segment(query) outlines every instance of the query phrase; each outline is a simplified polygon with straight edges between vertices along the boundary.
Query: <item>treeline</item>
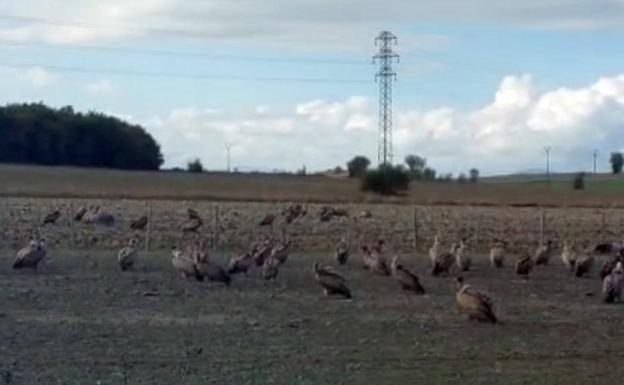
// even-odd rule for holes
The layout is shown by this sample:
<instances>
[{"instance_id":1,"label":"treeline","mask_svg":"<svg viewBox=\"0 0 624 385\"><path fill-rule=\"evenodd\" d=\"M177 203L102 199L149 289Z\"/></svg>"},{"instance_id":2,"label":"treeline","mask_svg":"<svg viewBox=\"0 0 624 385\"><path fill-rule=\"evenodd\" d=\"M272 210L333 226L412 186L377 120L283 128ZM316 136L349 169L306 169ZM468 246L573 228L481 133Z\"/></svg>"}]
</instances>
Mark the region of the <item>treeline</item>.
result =
<instances>
[{"instance_id":1,"label":"treeline","mask_svg":"<svg viewBox=\"0 0 624 385\"><path fill-rule=\"evenodd\" d=\"M64 165L135 170L158 170L163 161L159 144L141 126L129 124L117 118L94 112L85 113L75 112L71 106L54 109L39 103L34 104L16 104L0 107L0 163L14 163L48 165Z\"/></svg>"}]
</instances>

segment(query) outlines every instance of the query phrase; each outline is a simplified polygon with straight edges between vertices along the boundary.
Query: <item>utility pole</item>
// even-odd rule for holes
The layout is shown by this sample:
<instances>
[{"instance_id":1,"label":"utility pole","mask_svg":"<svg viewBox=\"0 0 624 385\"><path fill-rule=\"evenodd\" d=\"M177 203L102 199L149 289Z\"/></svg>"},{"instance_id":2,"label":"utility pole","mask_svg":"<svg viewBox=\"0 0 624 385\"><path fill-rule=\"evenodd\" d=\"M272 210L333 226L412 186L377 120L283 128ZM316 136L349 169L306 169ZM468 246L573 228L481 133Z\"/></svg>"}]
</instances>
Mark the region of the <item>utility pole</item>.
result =
<instances>
[{"instance_id":1,"label":"utility pole","mask_svg":"<svg viewBox=\"0 0 624 385\"><path fill-rule=\"evenodd\" d=\"M228 142L228 144L226 144L226 156L227 168L227 172L230 173L231 171L231 167L230 154L231 146Z\"/></svg>"},{"instance_id":2,"label":"utility pole","mask_svg":"<svg viewBox=\"0 0 624 385\"><path fill-rule=\"evenodd\" d=\"M393 151L392 146L392 82L396 80L396 73L393 69L392 64L399 61L399 55L393 52L392 46L397 44L397 37L388 31L383 31L375 38L375 45L380 47L377 54L373 56L373 64L379 64L379 69L375 76L375 81L379 83L379 123L378 162L380 166L385 165L392 164Z\"/></svg>"},{"instance_id":3,"label":"utility pole","mask_svg":"<svg viewBox=\"0 0 624 385\"><path fill-rule=\"evenodd\" d=\"M550 185L550 158L551 146L547 146L545 147L546 157L546 173L547 181Z\"/></svg>"},{"instance_id":4,"label":"utility pole","mask_svg":"<svg viewBox=\"0 0 624 385\"><path fill-rule=\"evenodd\" d=\"M597 172L597 159L598 151L595 149L593 152L593 175L596 176Z\"/></svg>"}]
</instances>

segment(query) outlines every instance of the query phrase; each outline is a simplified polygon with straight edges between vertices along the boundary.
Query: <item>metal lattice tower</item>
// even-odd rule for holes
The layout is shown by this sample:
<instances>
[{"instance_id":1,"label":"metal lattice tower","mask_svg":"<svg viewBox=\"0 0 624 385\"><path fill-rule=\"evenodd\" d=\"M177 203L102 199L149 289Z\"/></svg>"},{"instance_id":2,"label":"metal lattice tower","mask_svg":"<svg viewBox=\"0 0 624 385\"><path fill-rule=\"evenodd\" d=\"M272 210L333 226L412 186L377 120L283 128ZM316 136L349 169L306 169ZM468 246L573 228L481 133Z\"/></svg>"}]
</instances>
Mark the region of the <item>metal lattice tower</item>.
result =
<instances>
[{"instance_id":1,"label":"metal lattice tower","mask_svg":"<svg viewBox=\"0 0 624 385\"><path fill-rule=\"evenodd\" d=\"M399 55L393 52L392 46L397 44L397 37L388 31L383 31L375 38L375 45L379 47L379 52L373 56L373 63L379 64L379 69L375 76L375 81L379 83L379 125L378 159L379 165L386 165L392 163L393 154L392 143L392 82L396 80L396 72L392 69L392 64L399 61Z\"/></svg>"}]
</instances>

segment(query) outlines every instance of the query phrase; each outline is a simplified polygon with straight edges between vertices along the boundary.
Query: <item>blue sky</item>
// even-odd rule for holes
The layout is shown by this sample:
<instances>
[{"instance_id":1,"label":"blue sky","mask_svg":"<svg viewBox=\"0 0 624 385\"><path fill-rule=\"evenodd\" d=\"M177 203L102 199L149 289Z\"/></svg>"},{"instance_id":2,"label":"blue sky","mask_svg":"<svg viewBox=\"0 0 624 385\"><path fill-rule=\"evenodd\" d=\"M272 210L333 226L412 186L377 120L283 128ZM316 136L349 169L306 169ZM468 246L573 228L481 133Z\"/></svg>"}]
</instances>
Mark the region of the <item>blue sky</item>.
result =
<instances>
[{"instance_id":1,"label":"blue sky","mask_svg":"<svg viewBox=\"0 0 624 385\"><path fill-rule=\"evenodd\" d=\"M451 1L411 4L386 1L387 10L371 0L332 2L275 1L261 8L255 2L144 0L130 4L120 0L54 2L50 0L6 0L0 4L0 103L40 101L56 106L72 104L79 110L96 110L115 114L141 124L160 141L168 166L178 166L198 155L210 168L224 168L224 144L232 145L234 167L266 169L293 169L305 165L314 171L334 166L360 153L375 159L377 87L373 80L375 68L370 59L375 52L373 39L381 29L391 29L400 41L396 49L401 56L395 88L395 150L397 162L408 153L422 154L440 171L457 173L476 166L486 173L512 172L541 167L541 147L552 142L554 168L564 171L589 169L592 149L599 148L603 169L609 152L624 148L621 132L624 122L623 54L618 48L623 40L624 2L616 1L583 2L558 0L546 3L531 0L511 6L487 0L458 5Z\"/></svg>"}]
</instances>

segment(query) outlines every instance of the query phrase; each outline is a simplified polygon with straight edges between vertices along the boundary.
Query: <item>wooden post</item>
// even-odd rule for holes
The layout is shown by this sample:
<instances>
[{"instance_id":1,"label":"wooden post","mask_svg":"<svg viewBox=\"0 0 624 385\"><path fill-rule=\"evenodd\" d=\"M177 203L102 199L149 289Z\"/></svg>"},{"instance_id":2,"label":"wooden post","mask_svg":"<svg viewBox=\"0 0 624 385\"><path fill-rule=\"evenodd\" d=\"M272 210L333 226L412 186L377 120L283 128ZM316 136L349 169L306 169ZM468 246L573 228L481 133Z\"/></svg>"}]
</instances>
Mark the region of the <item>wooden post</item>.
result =
<instances>
[{"instance_id":1,"label":"wooden post","mask_svg":"<svg viewBox=\"0 0 624 385\"><path fill-rule=\"evenodd\" d=\"M146 230L145 243L145 251L149 251L150 247L151 236L152 220L152 204L151 200L147 200L146 203L147 226Z\"/></svg>"},{"instance_id":2,"label":"wooden post","mask_svg":"<svg viewBox=\"0 0 624 385\"><path fill-rule=\"evenodd\" d=\"M419 228L417 206L414 206L413 209L413 250L416 251L418 246L418 226Z\"/></svg>"},{"instance_id":3,"label":"wooden post","mask_svg":"<svg viewBox=\"0 0 624 385\"><path fill-rule=\"evenodd\" d=\"M541 207L540 210L540 218L539 222L540 234L539 238L540 240L540 244L544 244L545 226L545 211L544 207Z\"/></svg>"},{"instance_id":4,"label":"wooden post","mask_svg":"<svg viewBox=\"0 0 624 385\"><path fill-rule=\"evenodd\" d=\"M220 216L219 205L215 203L214 214L214 221L213 236L213 240L212 249L215 250L218 248L219 241L220 227Z\"/></svg>"}]
</instances>

